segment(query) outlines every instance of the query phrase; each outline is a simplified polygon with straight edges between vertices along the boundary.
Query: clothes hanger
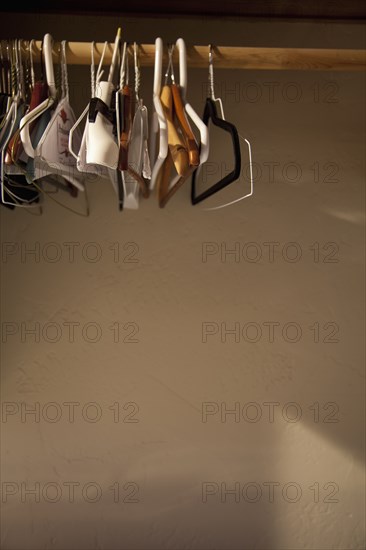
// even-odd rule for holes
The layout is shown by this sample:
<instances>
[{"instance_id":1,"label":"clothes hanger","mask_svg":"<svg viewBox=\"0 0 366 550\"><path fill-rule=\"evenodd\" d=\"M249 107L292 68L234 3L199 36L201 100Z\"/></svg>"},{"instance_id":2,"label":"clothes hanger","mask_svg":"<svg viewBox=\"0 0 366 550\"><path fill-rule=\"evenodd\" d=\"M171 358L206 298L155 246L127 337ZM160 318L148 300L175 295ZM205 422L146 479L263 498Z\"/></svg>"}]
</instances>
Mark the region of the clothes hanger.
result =
<instances>
[{"instance_id":1,"label":"clothes hanger","mask_svg":"<svg viewBox=\"0 0 366 550\"><path fill-rule=\"evenodd\" d=\"M86 172L89 174L93 174L107 177L108 175L106 168L93 163L87 163L86 156L86 138L89 128L89 120L87 117L80 145L77 149L77 154L74 149L74 134L76 131L76 141L79 142L78 136L79 130L79 126L83 119L88 114L90 102L89 101L83 112L71 128L69 132L69 142L68 144L70 153L72 154L76 161L78 170L81 172ZM96 75L95 77L94 52L94 42L91 43L91 99L95 98L96 89L99 84L104 71L102 68L105 54L108 43L109 42L105 41Z\"/></svg>"},{"instance_id":2,"label":"clothes hanger","mask_svg":"<svg viewBox=\"0 0 366 550\"><path fill-rule=\"evenodd\" d=\"M54 73L52 55L52 48L53 40L51 35L48 33L44 36L43 45L45 66L46 78L48 89L48 97L23 117L20 124L20 135L23 146L26 153L30 158L34 158L35 154L35 149L50 119L50 113L48 111L52 108L56 101L57 95ZM33 146L30 134L30 123L33 122L46 112L48 117L44 116L42 121L37 122L37 126L38 132L33 136L35 143L35 147Z\"/></svg>"},{"instance_id":3,"label":"clothes hanger","mask_svg":"<svg viewBox=\"0 0 366 550\"><path fill-rule=\"evenodd\" d=\"M6 45L4 49L5 51L5 56L4 54L2 41L0 41L0 52L1 74L1 83L0 106L0 113L1 117L0 124L0 132L5 122L5 118L7 114L11 104L12 99L11 86L11 70L10 68L11 66L9 54L9 42L7 39L5 42Z\"/></svg>"},{"instance_id":4,"label":"clothes hanger","mask_svg":"<svg viewBox=\"0 0 366 550\"><path fill-rule=\"evenodd\" d=\"M97 164L112 169L116 169L118 165L119 148L116 142L114 133L115 123L115 113L111 110L112 92L114 91L113 80L114 70L118 53L118 49L121 33L120 27L117 32L108 79L107 81L100 81L95 90L95 97L90 101L88 116L89 123L86 135L86 162L89 164Z\"/></svg>"},{"instance_id":5,"label":"clothes hanger","mask_svg":"<svg viewBox=\"0 0 366 550\"><path fill-rule=\"evenodd\" d=\"M175 113L172 87L175 83L174 73L172 61L172 56L174 48L174 45L169 47L169 61L167 70L165 74L165 83L162 89L160 98L163 107L168 129L168 148L176 170L179 176L185 176L189 169L189 156L187 147L182 134L179 130L179 128L175 121ZM171 79L171 85L168 84L169 74Z\"/></svg>"},{"instance_id":6,"label":"clothes hanger","mask_svg":"<svg viewBox=\"0 0 366 550\"><path fill-rule=\"evenodd\" d=\"M163 46L163 41L159 36L155 41L155 57L154 72L153 95L153 99L154 111L152 119L152 127L150 143L150 157L154 162L151 179L150 189L154 189L158 180L161 169L168 154L168 139L167 124L162 104L160 99L162 70ZM157 142L157 156L155 148Z\"/></svg>"},{"instance_id":7,"label":"clothes hanger","mask_svg":"<svg viewBox=\"0 0 366 550\"><path fill-rule=\"evenodd\" d=\"M151 172L147 142L148 138L148 114L147 109L139 95L140 83L140 69L138 61L137 46L135 41L134 46L135 97L130 97L135 101L130 101L130 105L134 104L137 106L132 120L130 132L124 138L128 147L127 170L121 171L124 189L124 204L125 208L137 209L139 205L139 196L141 191L143 198L148 198L149 194L149 187L144 178L151 179ZM120 90L124 88L124 68L126 65L126 75L128 71L126 64L126 48L124 47L121 66L121 73ZM122 137L121 129L123 121L117 115L118 125L118 135ZM120 102L116 100L116 108L119 109Z\"/></svg>"},{"instance_id":8,"label":"clothes hanger","mask_svg":"<svg viewBox=\"0 0 366 550\"><path fill-rule=\"evenodd\" d=\"M206 100L203 117L204 122L208 125L209 119L216 126L220 128L229 134L231 138L234 152L234 169L223 178L208 189L196 196L196 171L193 175L192 182L191 200L194 205L211 196L234 181L239 178L241 167L241 156L239 138L236 127L231 123L224 119L222 103L221 99L216 99L214 95L213 84L212 46L209 46L209 68L210 90L210 95ZM222 114L221 118L218 116L215 102L219 102Z\"/></svg>"},{"instance_id":9,"label":"clothes hanger","mask_svg":"<svg viewBox=\"0 0 366 550\"><path fill-rule=\"evenodd\" d=\"M77 170L75 159L70 153L68 145L70 128L74 125L76 118L69 101L69 91L66 56L66 41L62 41L60 58L61 64L61 97L43 134L37 146L34 161L34 179L37 180L53 174L69 183L80 191L84 191L84 176ZM79 133L78 138L79 147L81 142L81 137Z\"/></svg>"},{"instance_id":10,"label":"clothes hanger","mask_svg":"<svg viewBox=\"0 0 366 550\"><path fill-rule=\"evenodd\" d=\"M24 97L24 102L28 111L34 108L34 99L32 104L33 91L35 86L35 80L32 48L35 40L30 41L28 44L27 50L28 52L28 56L25 76L22 75L24 83L23 91ZM8 165L12 165L21 155L23 151L22 143L20 137L20 132L16 131L8 143L4 161ZM21 64L21 43L20 45L19 58ZM46 98L45 95L42 100Z\"/></svg>"},{"instance_id":11,"label":"clothes hanger","mask_svg":"<svg viewBox=\"0 0 366 550\"><path fill-rule=\"evenodd\" d=\"M73 139L74 133L78 131L79 126L89 110L90 101L78 119L70 130L69 137L69 150L76 160L77 168L80 172L86 173L90 176L96 176L107 179L111 182L116 194L118 198L119 209L123 210L123 189L122 178L117 170L96 164L87 162L87 137L89 129L89 118L87 117L83 133L80 147L77 153L74 149ZM96 97L96 90L99 86L102 77L104 72L103 65L105 54L108 42L105 42L96 74L95 75L94 52L95 43L91 41L91 100Z\"/></svg>"},{"instance_id":12,"label":"clothes hanger","mask_svg":"<svg viewBox=\"0 0 366 550\"><path fill-rule=\"evenodd\" d=\"M163 107L168 129L168 155L159 174L157 185L159 206L164 207L167 202L183 183L191 172L190 168L188 148L181 129L175 118L175 108L172 88L175 84L174 71L172 58L174 45L170 45L168 49L169 63L165 75L165 83L161 93L161 102ZM178 174L171 185L170 179L173 166ZM167 85L170 74L171 84ZM179 104L178 108L182 107Z\"/></svg>"},{"instance_id":13,"label":"clothes hanger","mask_svg":"<svg viewBox=\"0 0 366 550\"><path fill-rule=\"evenodd\" d=\"M175 114L178 122L182 130L184 140L188 151L189 161L190 166L198 166L200 163L200 158L198 146L194 135L188 120L187 119L185 112L180 89L175 83L171 83L171 87L174 109Z\"/></svg>"},{"instance_id":14,"label":"clothes hanger","mask_svg":"<svg viewBox=\"0 0 366 550\"><path fill-rule=\"evenodd\" d=\"M9 71L11 76L10 87L8 90L11 100L7 103L1 127L0 136L0 148L2 152L5 151L9 141L14 133L15 126L17 122L17 111L20 100L19 72L18 63L19 65L17 40L12 40L9 45L7 41L7 52L10 65Z\"/></svg>"},{"instance_id":15,"label":"clothes hanger","mask_svg":"<svg viewBox=\"0 0 366 550\"><path fill-rule=\"evenodd\" d=\"M148 146L148 111L146 106L140 96L140 85L141 75L138 54L138 47L135 41L134 43L134 57L135 79L135 100L137 107L133 121L131 142L133 145L138 141L138 149L137 160L132 155L132 165L138 174L142 174L143 178L150 180L151 178L151 170ZM146 190L142 189L144 195L149 196L149 189L146 183Z\"/></svg>"},{"instance_id":16,"label":"clothes hanger","mask_svg":"<svg viewBox=\"0 0 366 550\"><path fill-rule=\"evenodd\" d=\"M0 147L2 148L6 140L10 139L17 113L17 107L20 99L17 80L18 76L18 71L16 67L17 58L15 53L16 41L11 41L11 43L7 42L7 54L10 65L9 72L11 78L8 89L9 93L9 101L7 101L5 112L2 122L0 133Z\"/></svg>"},{"instance_id":17,"label":"clothes hanger","mask_svg":"<svg viewBox=\"0 0 366 550\"><path fill-rule=\"evenodd\" d=\"M22 51L22 40L15 40L15 62L16 86L18 90L16 99L14 104L16 108L15 124L10 134L10 139L7 144L5 152L4 161L6 165L5 170L6 173L18 174L19 175L24 173L21 171L14 166L10 169L10 165L14 165L13 157L14 158L19 156L22 151L19 128L21 119L26 112L29 106L26 90L27 86L23 68ZM28 182L24 181L25 185Z\"/></svg>"},{"instance_id":18,"label":"clothes hanger","mask_svg":"<svg viewBox=\"0 0 366 550\"><path fill-rule=\"evenodd\" d=\"M207 160L209 153L209 136L208 127L186 99L187 93L187 82L188 78L187 67L187 61L186 46L183 39L179 38L176 43L179 54L179 88L181 92L182 100L186 112L193 123L198 129L200 137L201 149L199 154L200 156L200 164L203 164Z\"/></svg>"},{"instance_id":19,"label":"clothes hanger","mask_svg":"<svg viewBox=\"0 0 366 550\"><path fill-rule=\"evenodd\" d=\"M86 208L86 213L81 213L65 205L53 197L51 193L43 189L36 180L53 184L58 189L63 189L69 192L72 196L77 196L72 190L72 184L80 190L84 189L76 174L72 174L71 166L67 164L70 158L66 151L60 151L60 146L67 146L67 140L60 130L67 134L67 126L75 117L68 103L68 89L65 52L65 43L62 43L62 79L63 93L59 103L51 116L49 109L45 110L41 117L38 113L38 122L35 132L35 141L34 158L30 157L27 162L25 170L19 163L16 164L17 168L21 168L21 173L26 175L27 180L37 191L47 195L58 204L76 214L83 216L89 216L89 206L87 197L85 194ZM46 46L45 53L46 76L48 87L54 97L54 105L56 102L57 92L55 84L52 56L52 37L46 34L45 41ZM27 125L34 119L28 118ZM47 122L45 129L43 123ZM34 110L29 115L32 117ZM66 160L62 157L66 156Z\"/></svg>"},{"instance_id":20,"label":"clothes hanger","mask_svg":"<svg viewBox=\"0 0 366 550\"><path fill-rule=\"evenodd\" d=\"M128 170L128 147L130 136L132 121L132 91L129 82L129 70L127 42L124 42L122 58L120 70L120 84L119 89L116 95L116 110L118 114L119 157L118 162L118 169L121 171Z\"/></svg>"},{"instance_id":21,"label":"clothes hanger","mask_svg":"<svg viewBox=\"0 0 366 550\"><path fill-rule=\"evenodd\" d=\"M27 181L24 177L24 172L19 170L17 166L10 166L5 164L5 159L7 148L12 137L18 130L22 115L24 114L26 107L24 100L24 77L21 54L21 44L19 40L15 40L12 44L11 72L12 76L12 94L13 100L9 109L7 122L2 130L0 147L1 151L0 173L1 203L12 208L16 206L25 207L38 207L39 197L38 191L32 186L27 185Z\"/></svg>"},{"instance_id":22,"label":"clothes hanger","mask_svg":"<svg viewBox=\"0 0 366 550\"><path fill-rule=\"evenodd\" d=\"M216 98L214 91L213 60L212 49L212 45L209 45L209 96L206 100L203 117L203 119L207 124L210 119L214 125L222 129L230 134L232 141L234 153L234 169L217 183L213 185L208 189L197 195L196 192L196 178L200 172L200 167L195 171L192 178L191 199L192 204L194 205L208 198L239 178L241 169L241 154L239 137L246 142L248 149L250 173L250 192L239 198L219 206L210 208L205 208L205 210L217 210L236 203L252 195L254 191L252 163L252 155L250 142L246 139L241 137L234 125L225 120L222 102L221 98ZM216 103L220 104L221 118L218 117Z\"/></svg>"},{"instance_id":23,"label":"clothes hanger","mask_svg":"<svg viewBox=\"0 0 366 550\"><path fill-rule=\"evenodd\" d=\"M208 128L186 100L187 84L187 67L186 50L184 40L180 38L176 43L179 53L179 86L175 85L174 77L172 80L171 88L173 104L173 113L177 115L178 129L182 138L179 145L184 145L188 156L188 166L183 167L183 170L178 169L177 164L173 159L178 175L168 184L165 178L169 177L169 169L167 164L160 177L159 193L159 206L164 207L168 201L182 185L191 174L196 167L207 159L209 146L208 137ZM193 132L186 117L186 112L194 125L199 129L201 143L203 144L200 157ZM169 129L174 136L172 125L168 123L168 140L169 138ZM164 111L167 119L169 118L169 110ZM170 67L172 70L172 56L170 53ZM167 95L167 107L169 108L169 96ZM168 93L164 86L164 93ZM169 147L171 154L173 149ZM165 161L168 165L170 161Z\"/></svg>"},{"instance_id":24,"label":"clothes hanger","mask_svg":"<svg viewBox=\"0 0 366 550\"><path fill-rule=\"evenodd\" d=\"M20 122L20 136L25 156L20 158L25 161L26 167L23 171L29 184L35 184L36 178L41 178L44 174L36 173L36 163L35 159L39 154L37 149L45 134L52 118L52 114L53 110L57 104L57 91L55 79L52 55L53 45L53 38L48 32L44 37L41 50L41 59L42 77L40 85L34 89L34 96L31 100L32 105ZM45 68L47 86L43 82L43 69ZM41 97L47 93L47 97L41 102L39 102ZM12 160L15 161L14 154L12 150ZM43 62L42 53L44 53L44 65ZM17 162L18 169L21 165Z\"/></svg>"}]
</instances>

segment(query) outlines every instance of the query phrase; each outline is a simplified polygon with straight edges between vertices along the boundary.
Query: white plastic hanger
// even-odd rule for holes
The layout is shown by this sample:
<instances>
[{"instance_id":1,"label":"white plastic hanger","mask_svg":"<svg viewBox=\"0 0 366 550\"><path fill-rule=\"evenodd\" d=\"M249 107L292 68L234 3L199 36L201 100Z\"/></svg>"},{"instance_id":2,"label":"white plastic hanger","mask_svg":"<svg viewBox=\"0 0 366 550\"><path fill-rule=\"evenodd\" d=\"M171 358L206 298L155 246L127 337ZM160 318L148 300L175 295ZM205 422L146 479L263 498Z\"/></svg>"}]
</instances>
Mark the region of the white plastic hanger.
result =
<instances>
[{"instance_id":1,"label":"white plastic hanger","mask_svg":"<svg viewBox=\"0 0 366 550\"><path fill-rule=\"evenodd\" d=\"M57 93L55 83L52 55L53 38L48 32L44 37L43 45L46 74L46 79L49 91L49 97L34 109L25 115L20 122L20 135L23 146L26 153L29 157L34 158L36 152L32 144L29 129L30 122L36 120L43 112L52 107L56 100Z\"/></svg>"},{"instance_id":2,"label":"white plastic hanger","mask_svg":"<svg viewBox=\"0 0 366 550\"><path fill-rule=\"evenodd\" d=\"M168 141L167 124L162 104L160 99L162 71L163 45L162 38L158 37L155 42L155 58L154 73L153 96L153 102L155 111L153 115L152 123L151 140L152 146L150 150L150 154L152 161L155 157L155 146L157 135L158 133L158 153L153 167L151 179L151 190L155 187L160 170L168 154Z\"/></svg>"},{"instance_id":3,"label":"white plastic hanger","mask_svg":"<svg viewBox=\"0 0 366 550\"><path fill-rule=\"evenodd\" d=\"M134 126L132 130L133 136L131 140L132 142L135 135L139 137L139 141L138 154L136 164L139 173L146 179L151 179L151 170L148 146L148 111L146 105L145 106L141 97L140 99L140 69L137 50L138 48L136 42L134 44L134 55L135 77L135 89L136 101L138 105L134 121L136 120L136 133L134 133Z\"/></svg>"},{"instance_id":4,"label":"white plastic hanger","mask_svg":"<svg viewBox=\"0 0 366 550\"><path fill-rule=\"evenodd\" d=\"M8 110L2 122L0 137L0 145L1 149L5 148L14 131L18 115L18 108L22 99L22 92L20 62L19 56L20 50L18 40L16 39L12 45L11 60L9 59L13 68L12 72L15 77L15 82L11 83L12 90L11 91L12 96L10 101L8 103Z\"/></svg>"},{"instance_id":5,"label":"white plastic hanger","mask_svg":"<svg viewBox=\"0 0 366 550\"><path fill-rule=\"evenodd\" d=\"M13 46L13 57L12 62L15 66L15 80L12 87L13 100L10 106L1 136L0 184L1 188L1 200L3 204L21 207L29 207L31 206L38 207L38 204L33 204L38 197L38 192L33 193L33 198L27 200L23 197L18 196L15 191L9 188L6 184L4 180L6 173L10 181L11 176L23 175L24 171L19 171L18 167L14 165L5 165L5 154L7 146L15 131L18 129L21 122L21 117L25 109L24 96L24 85L23 70L21 56L21 46L20 41L15 40ZM5 192L13 199L13 202L6 201Z\"/></svg>"}]
</instances>

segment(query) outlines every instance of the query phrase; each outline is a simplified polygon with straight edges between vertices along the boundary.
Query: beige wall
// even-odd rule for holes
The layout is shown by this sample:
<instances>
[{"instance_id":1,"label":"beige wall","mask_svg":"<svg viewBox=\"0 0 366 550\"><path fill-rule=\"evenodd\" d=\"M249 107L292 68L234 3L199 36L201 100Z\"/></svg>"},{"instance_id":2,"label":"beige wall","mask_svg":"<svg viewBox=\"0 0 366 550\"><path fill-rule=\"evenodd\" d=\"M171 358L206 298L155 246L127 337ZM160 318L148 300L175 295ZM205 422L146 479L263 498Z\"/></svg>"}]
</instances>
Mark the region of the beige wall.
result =
<instances>
[{"instance_id":1,"label":"beige wall","mask_svg":"<svg viewBox=\"0 0 366 550\"><path fill-rule=\"evenodd\" d=\"M225 101L225 114L252 143L257 172L254 198L212 213L190 205L188 184L161 210L153 196L137 210L119 213L111 186L103 180L89 183L90 218L77 217L46 199L42 216L2 209L2 327L16 333L3 336L2 386L2 548L9 550L160 549L364 549L364 272L364 77L363 73L216 71L216 83ZM152 42L159 33L167 42L182 36L190 43L316 47L363 47L364 30L360 25L263 21L123 20L116 18L2 15L2 36L40 37L50 31L57 40L113 40L116 25L121 24L128 40ZM86 102L89 89L88 67L70 67L71 98L78 114ZM199 113L203 110L206 70L189 71L189 98ZM209 166L220 171L228 153L226 143L219 136ZM142 70L144 98L151 107L152 69ZM24 330L39 322L39 343ZM244 171L231 196L249 185ZM69 261L67 242L76 242L74 261ZM39 418L25 413L25 407L39 407ZM70 402L76 402L74 422L69 421ZM39 246L39 259L23 251ZM68 327L76 322L74 341L70 341ZM71 502L69 487L75 481L75 502ZM57 262L49 261L56 249L62 254ZM236 327L241 333L225 335L225 329ZM119 342L114 342L116 322L120 325ZM95 326L99 330L100 341L92 343ZM97 262L89 261L96 249L101 256ZM101 491L100 501L93 503L96 487ZM269 323L275 323L273 339L269 337ZM40 499L25 493L33 487ZM269 242L278 243L271 257ZM49 342L59 329L59 342ZM91 423L97 410L102 418ZM234 248L238 256L224 253ZM236 416L224 411L236 408Z\"/></svg>"}]
</instances>

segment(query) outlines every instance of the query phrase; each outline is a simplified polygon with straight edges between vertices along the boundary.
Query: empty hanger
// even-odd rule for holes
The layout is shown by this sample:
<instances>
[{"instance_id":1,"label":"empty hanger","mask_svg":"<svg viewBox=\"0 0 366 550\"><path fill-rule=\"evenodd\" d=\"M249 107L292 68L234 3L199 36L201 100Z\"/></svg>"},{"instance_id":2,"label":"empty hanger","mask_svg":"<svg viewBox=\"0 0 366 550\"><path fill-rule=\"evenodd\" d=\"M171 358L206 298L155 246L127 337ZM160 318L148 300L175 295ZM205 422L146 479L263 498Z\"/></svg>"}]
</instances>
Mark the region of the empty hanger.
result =
<instances>
[{"instance_id":1,"label":"empty hanger","mask_svg":"<svg viewBox=\"0 0 366 550\"><path fill-rule=\"evenodd\" d=\"M47 98L47 89L40 98L38 96L39 86L36 87L33 60L33 53L32 48L35 40L31 40L27 47L28 54L27 67L24 79L24 101L27 107L29 103L28 111L33 110L35 106ZM10 165L14 164L22 153L23 149L20 137L19 126L18 129L13 135L7 146L7 149L5 157L5 164ZM21 65L21 49L20 47L19 56L19 61ZM35 96L39 100L35 104ZM31 123L31 129L33 127Z\"/></svg>"},{"instance_id":2,"label":"empty hanger","mask_svg":"<svg viewBox=\"0 0 366 550\"><path fill-rule=\"evenodd\" d=\"M250 142L246 139L239 136L238 132L235 126L225 120L221 97L216 99L214 89L213 60L212 49L212 45L209 45L209 96L206 100L203 119L207 124L210 119L214 125L229 133L232 140L234 155L234 169L217 183L213 185L208 189L197 195L196 194L196 177L198 176L200 169L195 171L192 178L191 199L193 205L194 205L208 198L239 178L241 169L241 155L239 138L243 139L246 143L248 148L250 175L250 192L236 199L222 205L204 209L207 210L216 210L231 205L244 199L252 195L254 191L253 184L252 155ZM221 118L217 115L216 103L220 104Z\"/></svg>"},{"instance_id":3,"label":"empty hanger","mask_svg":"<svg viewBox=\"0 0 366 550\"><path fill-rule=\"evenodd\" d=\"M34 158L35 152L35 148L32 143L30 135L30 123L39 118L42 114L47 112L55 103L57 95L54 73L52 55L52 48L53 40L51 35L48 33L44 36L43 45L45 66L46 78L48 89L48 97L23 117L20 123L20 135L23 146L26 153L29 157ZM37 127L43 126L44 124L48 124L50 116L48 112L48 121L45 116L41 125L38 121ZM36 147L43 132L38 134L34 137Z\"/></svg>"},{"instance_id":4,"label":"empty hanger","mask_svg":"<svg viewBox=\"0 0 366 550\"><path fill-rule=\"evenodd\" d=\"M191 105L187 100L187 83L188 79L186 46L183 39L179 38L176 43L179 54L179 87L181 94L183 104L186 112L193 123L198 128L201 146L199 163L202 164L207 160L209 153L209 134L207 126Z\"/></svg>"},{"instance_id":5,"label":"empty hanger","mask_svg":"<svg viewBox=\"0 0 366 550\"><path fill-rule=\"evenodd\" d=\"M210 94L206 101L203 116L203 120L207 125L210 120L216 126L222 129L230 135L232 142L234 154L234 169L228 174L209 188L197 195L196 192L196 176L197 172L193 173L192 182L191 200L194 205L206 199L222 189L234 181L239 178L241 167L241 157L239 137L236 127L231 123L227 121L223 118L223 109L221 99L216 99L214 95L213 81L212 49L210 45L209 50L209 64ZM216 105L215 101L219 102L221 108L222 118L218 117Z\"/></svg>"},{"instance_id":6,"label":"empty hanger","mask_svg":"<svg viewBox=\"0 0 366 550\"><path fill-rule=\"evenodd\" d=\"M119 146L119 152L118 167L120 171L128 170L128 148L130 136L132 120L132 91L129 82L129 68L127 42L124 42L120 71L120 84L116 96L116 107L118 124Z\"/></svg>"},{"instance_id":7,"label":"empty hanger","mask_svg":"<svg viewBox=\"0 0 366 550\"><path fill-rule=\"evenodd\" d=\"M12 100L1 130L0 141L1 158L0 167L1 203L11 208L18 206L28 207L33 206L38 207L39 196L38 192L33 186L29 186L24 176L24 171L13 165L5 164L5 160L7 149L11 140L14 135L18 135L20 121L26 109L24 86L24 77L21 53L21 44L19 40L15 40L12 44L11 71L13 76L11 84L12 90Z\"/></svg>"},{"instance_id":8,"label":"empty hanger","mask_svg":"<svg viewBox=\"0 0 366 550\"><path fill-rule=\"evenodd\" d=\"M164 207L168 201L182 185L191 174L198 164L206 161L208 154L208 129L206 125L200 118L191 106L186 100L187 86L187 62L185 41L181 38L176 43L179 54L179 85L175 84L174 77L170 87L171 100L166 85L163 89L166 99L163 98L162 103L166 102L165 109L165 114L168 121L168 131L169 149L178 174L168 184L166 180L169 175L169 166L170 162L167 158L164 169L161 174L159 180L159 206ZM187 119L186 113L199 131L202 145L200 157L194 135ZM168 69L167 73L172 70L172 52L170 52ZM172 102L173 117L174 121L168 120L171 116L170 103ZM184 146L188 161L186 161L183 152L182 146ZM181 157L182 167L177 166L180 156ZM177 133L179 137L177 140Z\"/></svg>"},{"instance_id":9,"label":"empty hanger","mask_svg":"<svg viewBox=\"0 0 366 550\"><path fill-rule=\"evenodd\" d=\"M165 74L165 83L162 89L160 98L163 107L168 129L168 149L176 170L179 176L185 176L189 169L189 159L188 150L181 131L175 120L175 108L172 90L172 86L175 85L174 71L172 61L172 57L174 45L169 47L169 61L166 73ZM168 82L170 75L171 81L171 86Z\"/></svg>"},{"instance_id":10,"label":"empty hanger","mask_svg":"<svg viewBox=\"0 0 366 550\"><path fill-rule=\"evenodd\" d=\"M154 111L152 121L150 143L150 157L154 162L151 179L150 188L154 189L157 182L159 174L168 153L168 139L167 124L162 104L160 99L162 71L163 45L163 40L159 37L155 41L155 56L154 71L153 94L153 99ZM156 153L155 148L157 148L157 155Z\"/></svg>"}]
</instances>

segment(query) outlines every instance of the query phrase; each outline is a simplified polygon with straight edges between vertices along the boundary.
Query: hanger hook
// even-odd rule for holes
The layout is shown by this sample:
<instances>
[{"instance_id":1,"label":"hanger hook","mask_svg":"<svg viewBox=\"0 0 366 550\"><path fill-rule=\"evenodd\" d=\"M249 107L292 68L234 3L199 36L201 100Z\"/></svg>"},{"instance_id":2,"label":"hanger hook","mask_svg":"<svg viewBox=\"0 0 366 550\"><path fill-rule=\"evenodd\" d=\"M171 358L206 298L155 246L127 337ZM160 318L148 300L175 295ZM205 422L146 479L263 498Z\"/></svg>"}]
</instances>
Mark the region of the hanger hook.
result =
<instances>
[{"instance_id":1,"label":"hanger hook","mask_svg":"<svg viewBox=\"0 0 366 550\"><path fill-rule=\"evenodd\" d=\"M20 95L22 99L25 99L25 86L24 73L23 60L22 53L23 43L23 39L19 39L18 42L18 71L19 85L18 83Z\"/></svg>"},{"instance_id":2,"label":"hanger hook","mask_svg":"<svg viewBox=\"0 0 366 550\"><path fill-rule=\"evenodd\" d=\"M121 63L120 68L120 81L119 86L121 90L125 84L128 85L129 83L129 73L128 52L128 42L124 42L123 46Z\"/></svg>"},{"instance_id":3,"label":"hanger hook","mask_svg":"<svg viewBox=\"0 0 366 550\"><path fill-rule=\"evenodd\" d=\"M138 104L139 102L139 96L140 82L141 76L139 63L138 52L138 47L136 42L134 42L134 61L135 81L135 90L136 100Z\"/></svg>"},{"instance_id":4,"label":"hanger hook","mask_svg":"<svg viewBox=\"0 0 366 550\"><path fill-rule=\"evenodd\" d=\"M94 51L95 43L93 40L91 43L91 64L90 68L91 72L91 97L94 97L95 91L95 64Z\"/></svg>"},{"instance_id":5,"label":"hanger hook","mask_svg":"<svg viewBox=\"0 0 366 550\"><path fill-rule=\"evenodd\" d=\"M212 45L213 44L209 44L209 97L213 100L215 101L214 84L213 64Z\"/></svg>"},{"instance_id":6,"label":"hanger hook","mask_svg":"<svg viewBox=\"0 0 366 550\"><path fill-rule=\"evenodd\" d=\"M213 61L213 48L212 44L209 44L209 96L212 101L217 102L219 103L221 112L221 116L224 121L225 119L223 107L223 106L221 98L215 98L214 83Z\"/></svg>"},{"instance_id":7,"label":"hanger hook","mask_svg":"<svg viewBox=\"0 0 366 550\"><path fill-rule=\"evenodd\" d=\"M173 54L175 45L174 43L172 44L168 44L168 55L169 57L167 69L165 75L165 85L169 84L168 83L169 73L170 75L172 84L175 84L174 70L173 63Z\"/></svg>"},{"instance_id":8,"label":"hanger hook","mask_svg":"<svg viewBox=\"0 0 366 550\"><path fill-rule=\"evenodd\" d=\"M29 44L29 53L30 67L30 71L32 88L34 88L35 82L34 60L33 57L33 49L35 41L36 40L32 39L31 40Z\"/></svg>"},{"instance_id":9,"label":"hanger hook","mask_svg":"<svg viewBox=\"0 0 366 550\"><path fill-rule=\"evenodd\" d=\"M99 84L101 80L101 78L104 72L103 67L102 69L106 50L108 43L109 42L105 41L104 44L99 63L96 75L95 87L99 86Z\"/></svg>"}]
</instances>

